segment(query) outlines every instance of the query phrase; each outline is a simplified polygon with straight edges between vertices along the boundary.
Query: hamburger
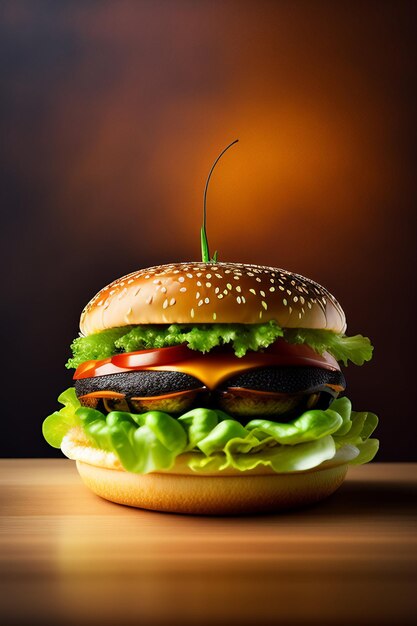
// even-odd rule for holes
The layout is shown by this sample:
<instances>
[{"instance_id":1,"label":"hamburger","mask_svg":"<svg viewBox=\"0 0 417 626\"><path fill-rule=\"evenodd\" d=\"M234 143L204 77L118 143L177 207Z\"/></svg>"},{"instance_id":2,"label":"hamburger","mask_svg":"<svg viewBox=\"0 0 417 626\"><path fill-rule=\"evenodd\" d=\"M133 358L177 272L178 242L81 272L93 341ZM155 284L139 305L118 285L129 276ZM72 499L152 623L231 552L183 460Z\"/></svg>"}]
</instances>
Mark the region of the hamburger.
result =
<instances>
[{"instance_id":1,"label":"hamburger","mask_svg":"<svg viewBox=\"0 0 417 626\"><path fill-rule=\"evenodd\" d=\"M377 417L371 412L355 412L345 394L346 382L341 366L351 362L359 366L371 359L373 347L367 337L346 335L346 317L339 303L326 289L308 278L279 268L212 261L157 266L136 271L114 281L97 293L81 313L80 334L71 345L72 355L66 366L75 369L73 386L58 397L64 407L47 417L42 428L46 440L76 462L82 481L99 496L118 503L154 510L198 514L223 514L276 510L316 502L330 495L342 484L349 465L367 463L377 454L378 440L369 438L377 424Z\"/></svg>"}]
</instances>

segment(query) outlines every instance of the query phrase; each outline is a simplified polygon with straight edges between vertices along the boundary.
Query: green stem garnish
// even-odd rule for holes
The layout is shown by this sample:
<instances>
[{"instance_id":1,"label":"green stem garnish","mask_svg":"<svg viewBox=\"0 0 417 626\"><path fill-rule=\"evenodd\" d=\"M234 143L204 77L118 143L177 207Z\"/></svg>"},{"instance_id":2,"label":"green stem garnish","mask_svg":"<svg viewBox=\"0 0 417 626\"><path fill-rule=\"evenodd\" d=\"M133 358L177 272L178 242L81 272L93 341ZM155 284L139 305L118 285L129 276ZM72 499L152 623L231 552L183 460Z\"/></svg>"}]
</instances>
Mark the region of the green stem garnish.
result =
<instances>
[{"instance_id":1,"label":"green stem garnish","mask_svg":"<svg viewBox=\"0 0 417 626\"><path fill-rule=\"evenodd\" d=\"M225 148L219 155L216 159L211 168L207 179L204 191L203 214L203 224L201 228L201 245L202 261L207 263L212 262L217 262L217 252L216 250L212 258L210 258L209 247L208 240L206 232L206 210L207 192L210 179L214 169L216 165L225 152L233 145L240 140L236 139Z\"/></svg>"}]
</instances>

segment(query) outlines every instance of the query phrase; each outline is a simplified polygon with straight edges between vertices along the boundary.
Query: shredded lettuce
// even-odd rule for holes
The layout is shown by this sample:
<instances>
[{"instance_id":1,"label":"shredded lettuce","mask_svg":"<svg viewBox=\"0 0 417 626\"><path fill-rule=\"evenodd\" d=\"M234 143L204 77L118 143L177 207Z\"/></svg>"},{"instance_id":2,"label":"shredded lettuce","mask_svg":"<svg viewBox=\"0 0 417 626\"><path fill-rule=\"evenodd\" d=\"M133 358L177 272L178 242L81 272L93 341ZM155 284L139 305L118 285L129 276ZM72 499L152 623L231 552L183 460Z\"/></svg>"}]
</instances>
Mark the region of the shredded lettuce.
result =
<instances>
[{"instance_id":1,"label":"shredded lettuce","mask_svg":"<svg viewBox=\"0 0 417 626\"><path fill-rule=\"evenodd\" d=\"M350 401L346 398L336 399L328 410L309 410L296 419L288 423L280 423L262 419L251 420L245 426L222 411L204 408L196 408L175 419L165 412L153 411L142 414L114 411L106 415L97 410L80 406L73 389L69 389L58 398L66 406L46 418L43 427L44 438L54 447L59 447L66 433L74 426L81 426L93 446L113 452L127 471L142 473L171 469L178 456L186 453L187 464L194 471L237 469L243 472L261 466L271 467L276 473L308 470L334 458L344 450L348 452L348 462L355 464L365 463L373 459L378 449L378 440L369 438L377 424L377 417L372 413L352 411Z\"/></svg>"},{"instance_id":2,"label":"shredded lettuce","mask_svg":"<svg viewBox=\"0 0 417 626\"><path fill-rule=\"evenodd\" d=\"M235 324L189 325L173 324L168 326L164 325L147 325L129 326L108 330L85 337L77 337L70 346L74 356L67 363L67 368L75 368L87 360L103 359L120 352L130 352L144 349L159 348L182 344L186 344L191 349L205 353L217 346L231 344L237 357L244 356L248 350L256 350L267 347L283 335L283 331L274 320L265 323L259 324Z\"/></svg>"},{"instance_id":3,"label":"shredded lettuce","mask_svg":"<svg viewBox=\"0 0 417 626\"><path fill-rule=\"evenodd\" d=\"M267 347L281 337L290 343L300 344L306 343L320 354L326 351L346 365L348 359L359 366L372 358L372 346L369 339L360 335L348 337L324 330L302 329L282 329L272 320L266 323L254 324L212 324L191 326L178 324L166 325L147 325L129 326L108 330L84 337L77 337L70 346L74 356L67 361L67 368L76 368L85 361L104 359L120 352L131 352L144 349L161 348L185 343L191 349L206 353L215 347L230 344L238 357L244 356L248 350L256 351Z\"/></svg>"},{"instance_id":4,"label":"shredded lettuce","mask_svg":"<svg viewBox=\"0 0 417 626\"><path fill-rule=\"evenodd\" d=\"M82 363L89 360L99 360L107 358L117 353L115 342L124 335L131 330L132 326L127 327L121 327L103 331L89 336L81 336L74 339L70 347L74 357L69 359L66 365L67 368L76 368Z\"/></svg>"}]
</instances>

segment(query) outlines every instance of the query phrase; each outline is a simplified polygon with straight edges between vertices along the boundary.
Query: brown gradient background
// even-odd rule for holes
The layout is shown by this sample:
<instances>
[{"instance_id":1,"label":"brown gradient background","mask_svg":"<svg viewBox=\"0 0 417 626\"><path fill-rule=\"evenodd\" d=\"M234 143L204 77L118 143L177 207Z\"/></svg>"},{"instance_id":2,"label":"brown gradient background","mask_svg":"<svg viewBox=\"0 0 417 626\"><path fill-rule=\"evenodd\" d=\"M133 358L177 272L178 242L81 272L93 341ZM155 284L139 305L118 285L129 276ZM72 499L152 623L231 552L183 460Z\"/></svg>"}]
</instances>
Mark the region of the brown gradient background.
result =
<instances>
[{"instance_id":1,"label":"brown gradient background","mask_svg":"<svg viewBox=\"0 0 417 626\"><path fill-rule=\"evenodd\" d=\"M348 318L348 332L370 335L375 346L375 360L361 368L347 368L348 393L357 409L372 409L380 415L378 460L416 460L415 341L415 97L414 2L284 2L201 1L37 2L3 1L0 38L2 79L2 266L3 392L3 420L10 433L2 436L5 456L54 456L40 434L42 418L57 408L56 396L71 383L71 375L64 366L82 307L105 283L135 269L161 263L199 258L199 233L204 182L213 159L230 140L240 138L215 172L209 194L209 235L212 251L218 248L220 259L280 266L307 275L328 287L342 303Z\"/></svg>"}]
</instances>

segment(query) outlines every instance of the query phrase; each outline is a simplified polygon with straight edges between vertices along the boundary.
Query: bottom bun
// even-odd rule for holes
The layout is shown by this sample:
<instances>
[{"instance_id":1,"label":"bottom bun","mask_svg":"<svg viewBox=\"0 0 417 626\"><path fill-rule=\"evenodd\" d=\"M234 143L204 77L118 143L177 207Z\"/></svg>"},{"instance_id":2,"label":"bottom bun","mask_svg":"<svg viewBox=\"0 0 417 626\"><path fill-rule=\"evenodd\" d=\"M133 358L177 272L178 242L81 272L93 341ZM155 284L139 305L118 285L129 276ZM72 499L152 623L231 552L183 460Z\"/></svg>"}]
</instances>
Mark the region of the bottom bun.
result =
<instances>
[{"instance_id":1,"label":"bottom bun","mask_svg":"<svg viewBox=\"0 0 417 626\"><path fill-rule=\"evenodd\" d=\"M297 473L219 476L164 473L137 474L93 465L77 459L77 467L84 484L102 498L121 504L158 511L191 514L220 515L275 511L297 507L317 502L329 496L343 483L347 470L347 464Z\"/></svg>"}]
</instances>

